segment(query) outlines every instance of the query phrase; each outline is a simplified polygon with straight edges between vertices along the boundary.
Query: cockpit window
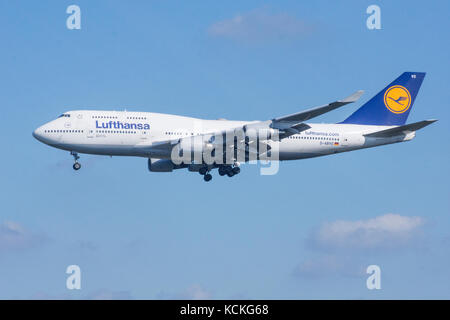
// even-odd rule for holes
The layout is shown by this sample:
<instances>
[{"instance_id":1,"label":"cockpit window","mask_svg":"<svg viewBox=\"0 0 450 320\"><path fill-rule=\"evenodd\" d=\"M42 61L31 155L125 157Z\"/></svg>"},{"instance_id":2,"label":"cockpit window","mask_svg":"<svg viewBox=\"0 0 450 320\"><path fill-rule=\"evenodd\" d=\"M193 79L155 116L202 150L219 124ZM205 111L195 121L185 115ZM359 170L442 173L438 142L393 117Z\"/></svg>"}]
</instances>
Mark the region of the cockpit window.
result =
<instances>
[{"instance_id":1,"label":"cockpit window","mask_svg":"<svg viewBox=\"0 0 450 320\"><path fill-rule=\"evenodd\" d=\"M66 117L70 117L70 114L62 114L57 118Z\"/></svg>"}]
</instances>

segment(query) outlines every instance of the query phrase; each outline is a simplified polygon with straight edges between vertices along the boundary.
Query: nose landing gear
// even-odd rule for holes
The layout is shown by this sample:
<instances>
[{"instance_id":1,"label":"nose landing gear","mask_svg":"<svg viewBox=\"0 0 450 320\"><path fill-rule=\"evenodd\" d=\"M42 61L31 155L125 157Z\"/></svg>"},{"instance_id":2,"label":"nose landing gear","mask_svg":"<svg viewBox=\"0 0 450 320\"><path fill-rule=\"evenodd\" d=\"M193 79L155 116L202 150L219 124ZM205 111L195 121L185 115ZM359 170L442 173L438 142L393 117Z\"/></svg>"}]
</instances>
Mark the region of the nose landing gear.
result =
<instances>
[{"instance_id":1,"label":"nose landing gear","mask_svg":"<svg viewBox=\"0 0 450 320\"><path fill-rule=\"evenodd\" d=\"M77 162L75 162L73 166L73 169L77 171L78 170L81 168L81 164Z\"/></svg>"},{"instance_id":2,"label":"nose landing gear","mask_svg":"<svg viewBox=\"0 0 450 320\"><path fill-rule=\"evenodd\" d=\"M78 161L79 157L80 158L76 152L71 151L71 155L74 157L74 161L75 161L73 165L73 169L76 171L77 171L81 168L81 164Z\"/></svg>"}]
</instances>

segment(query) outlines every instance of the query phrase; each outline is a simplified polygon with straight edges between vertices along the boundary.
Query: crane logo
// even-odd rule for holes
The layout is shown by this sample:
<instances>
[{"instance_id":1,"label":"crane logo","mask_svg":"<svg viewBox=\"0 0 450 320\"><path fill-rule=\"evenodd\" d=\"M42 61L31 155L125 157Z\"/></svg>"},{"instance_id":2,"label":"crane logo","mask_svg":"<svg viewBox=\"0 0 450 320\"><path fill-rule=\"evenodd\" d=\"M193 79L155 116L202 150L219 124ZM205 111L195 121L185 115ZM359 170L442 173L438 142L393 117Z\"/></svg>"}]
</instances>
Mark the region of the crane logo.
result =
<instances>
[{"instance_id":1,"label":"crane logo","mask_svg":"<svg viewBox=\"0 0 450 320\"><path fill-rule=\"evenodd\" d=\"M396 85L388 88L384 95L384 103L387 108L392 112L397 114L401 114L408 110L411 104L411 96L408 90L402 86Z\"/></svg>"}]
</instances>

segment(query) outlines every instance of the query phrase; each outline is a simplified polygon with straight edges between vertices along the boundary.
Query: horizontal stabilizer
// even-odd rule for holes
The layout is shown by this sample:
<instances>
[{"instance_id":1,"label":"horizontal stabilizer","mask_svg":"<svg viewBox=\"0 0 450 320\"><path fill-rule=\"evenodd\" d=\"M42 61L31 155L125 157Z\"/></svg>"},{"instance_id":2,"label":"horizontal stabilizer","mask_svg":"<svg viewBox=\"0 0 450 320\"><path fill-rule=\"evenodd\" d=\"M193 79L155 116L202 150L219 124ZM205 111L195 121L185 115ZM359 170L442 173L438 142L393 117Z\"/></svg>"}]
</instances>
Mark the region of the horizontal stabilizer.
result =
<instances>
[{"instance_id":1,"label":"horizontal stabilizer","mask_svg":"<svg viewBox=\"0 0 450 320\"><path fill-rule=\"evenodd\" d=\"M402 135L402 134L406 134L410 132L416 131L425 127L438 120L424 120L418 122L400 126L367 134L363 135L366 137L375 137L384 138Z\"/></svg>"}]
</instances>

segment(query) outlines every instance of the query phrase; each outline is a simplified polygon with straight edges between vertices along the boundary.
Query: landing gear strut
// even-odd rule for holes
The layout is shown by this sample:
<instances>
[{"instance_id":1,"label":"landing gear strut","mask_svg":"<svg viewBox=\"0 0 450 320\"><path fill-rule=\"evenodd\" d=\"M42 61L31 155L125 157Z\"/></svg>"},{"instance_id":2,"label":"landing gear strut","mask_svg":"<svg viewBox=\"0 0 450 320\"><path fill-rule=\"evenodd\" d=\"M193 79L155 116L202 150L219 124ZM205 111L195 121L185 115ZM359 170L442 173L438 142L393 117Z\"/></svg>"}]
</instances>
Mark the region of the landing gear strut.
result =
<instances>
[{"instance_id":1,"label":"landing gear strut","mask_svg":"<svg viewBox=\"0 0 450 320\"><path fill-rule=\"evenodd\" d=\"M212 175L208 172L210 172L210 168L209 170L208 166L205 166L199 169L199 174L204 176L204 180L205 182L209 182L212 178Z\"/></svg>"},{"instance_id":2,"label":"landing gear strut","mask_svg":"<svg viewBox=\"0 0 450 320\"><path fill-rule=\"evenodd\" d=\"M208 173L208 169L205 165L205 167L203 167L199 169L199 174L202 175L206 175Z\"/></svg>"},{"instance_id":3,"label":"landing gear strut","mask_svg":"<svg viewBox=\"0 0 450 320\"><path fill-rule=\"evenodd\" d=\"M73 169L77 171L78 170L81 168L81 164L78 161L79 157L80 158L76 152L71 151L71 155L74 157L74 161L75 161L73 165Z\"/></svg>"}]
</instances>

